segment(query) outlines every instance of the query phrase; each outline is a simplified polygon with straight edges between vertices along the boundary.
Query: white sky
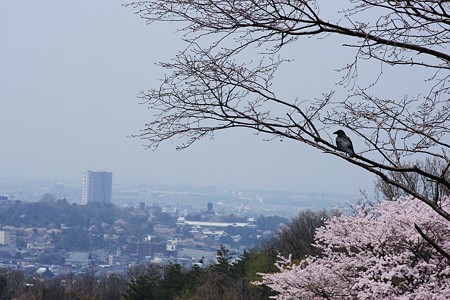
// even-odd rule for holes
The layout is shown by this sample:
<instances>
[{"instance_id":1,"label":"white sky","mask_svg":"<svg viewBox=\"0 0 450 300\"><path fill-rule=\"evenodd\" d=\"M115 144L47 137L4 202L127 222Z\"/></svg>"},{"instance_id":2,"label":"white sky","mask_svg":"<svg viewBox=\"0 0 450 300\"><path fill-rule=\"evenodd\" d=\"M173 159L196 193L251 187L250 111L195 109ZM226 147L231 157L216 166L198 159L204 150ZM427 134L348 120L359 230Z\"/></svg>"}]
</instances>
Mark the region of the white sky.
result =
<instances>
[{"instance_id":1,"label":"white sky","mask_svg":"<svg viewBox=\"0 0 450 300\"><path fill-rule=\"evenodd\" d=\"M175 151L176 142L164 144L155 152L143 149L142 141L127 137L138 132L152 116L145 106L138 104L137 93L158 86L163 73L154 63L170 59L182 45L177 35L164 24L147 25L131 10L121 6L122 1L113 0L89 1L2 0L0 7L0 177L36 178L80 181L86 168L112 171L114 183L180 184L198 186L210 185L228 188L246 188L356 194L362 189L372 192L374 178L369 174L334 157L321 153L302 144L286 141L265 142L251 131L226 131L216 135L215 140L204 140L183 151ZM340 77L332 71L346 62L336 61L331 48L317 48L315 43L295 49L299 54L298 61L306 63L301 70L287 66L283 75L277 81L277 85L286 84L282 93L316 96L333 88L332 82Z\"/></svg>"}]
</instances>

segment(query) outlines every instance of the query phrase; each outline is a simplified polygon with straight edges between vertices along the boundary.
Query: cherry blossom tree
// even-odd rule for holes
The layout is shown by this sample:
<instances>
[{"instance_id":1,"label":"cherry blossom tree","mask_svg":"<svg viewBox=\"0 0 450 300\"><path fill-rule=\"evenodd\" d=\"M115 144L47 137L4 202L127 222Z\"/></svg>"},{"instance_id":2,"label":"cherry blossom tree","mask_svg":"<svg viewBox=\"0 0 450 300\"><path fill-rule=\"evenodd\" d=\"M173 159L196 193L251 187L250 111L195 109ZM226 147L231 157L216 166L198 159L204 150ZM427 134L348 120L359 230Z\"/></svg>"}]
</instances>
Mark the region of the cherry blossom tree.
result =
<instances>
[{"instance_id":1,"label":"cherry blossom tree","mask_svg":"<svg viewBox=\"0 0 450 300\"><path fill-rule=\"evenodd\" d=\"M309 257L297 264L293 264L290 259L281 257L277 265L279 272L274 274L263 274L263 280L256 284L265 284L279 293L274 299L299 299L450 299L450 258L441 255L437 248L450 253L450 226L445 218L436 215L430 207L411 197L404 197L394 201L386 201L369 210L361 206L356 209L354 215L335 216L327 221L326 225L317 230L315 237L315 246L322 250L322 256ZM430 238L435 247L423 239L417 230L418 226ZM450 210L449 200L447 197L442 208L446 211Z\"/></svg>"}]
</instances>

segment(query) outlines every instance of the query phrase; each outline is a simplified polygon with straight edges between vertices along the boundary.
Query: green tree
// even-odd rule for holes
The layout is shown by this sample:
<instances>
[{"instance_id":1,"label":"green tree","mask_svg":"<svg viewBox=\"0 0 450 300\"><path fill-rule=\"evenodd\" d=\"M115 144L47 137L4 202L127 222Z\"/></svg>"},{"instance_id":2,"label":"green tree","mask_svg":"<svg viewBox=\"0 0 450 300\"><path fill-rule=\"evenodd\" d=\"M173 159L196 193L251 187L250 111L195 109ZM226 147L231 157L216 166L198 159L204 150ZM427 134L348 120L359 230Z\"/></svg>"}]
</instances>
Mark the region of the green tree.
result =
<instances>
[{"instance_id":1,"label":"green tree","mask_svg":"<svg viewBox=\"0 0 450 300\"><path fill-rule=\"evenodd\" d=\"M125 300L150 300L157 299L156 297L159 293L158 289L161 282L161 270L160 270L153 266L149 266L147 269L145 274L139 276L133 280L128 284L128 287L124 293L123 296Z\"/></svg>"},{"instance_id":2,"label":"green tree","mask_svg":"<svg viewBox=\"0 0 450 300\"><path fill-rule=\"evenodd\" d=\"M3 295L6 290L7 284L7 280L2 276L0 276L0 297L1 297L0 299L4 299L3 296Z\"/></svg>"},{"instance_id":3,"label":"green tree","mask_svg":"<svg viewBox=\"0 0 450 300\"><path fill-rule=\"evenodd\" d=\"M231 264L230 262L232 258L233 253L223 245L221 245L219 249L216 252L216 256L217 264L213 267L215 271L225 274L229 274L231 269Z\"/></svg>"},{"instance_id":4,"label":"green tree","mask_svg":"<svg viewBox=\"0 0 450 300\"><path fill-rule=\"evenodd\" d=\"M319 255L321 250L313 246L315 233L316 229L324 225L327 219L331 218L334 215L338 215L339 211L328 211L324 210L320 211L303 210L289 222L280 227L276 235L270 240L265 243L265 247L271 251L273 256L280 254L287 257L291 254L293 259L302 259L309 255Z\"/></svg>"},{"instance_id":5,"label":"green tree","mask_svg":"<svg viewBox=\"0 0 450 300\"><path fill-rule=\"evenodd\" d=\"M186 272L179 264L175 264L168 266L159 268L155 266L149 266L146 273L140 276L128 284L128 288L123 295L126 300L144 300L157 299L166 300L174 299L179 295L184 293L187 294L188 289L192 288L193 280L193 276L188 273L197 271Z\"/></svg>"},{"instance_id":6,"label":"green tree","mask_svg":"<svg viewBox=\"0 0 450 300\"><path fill-rule=\"evenodd\" d=\"M161 292L160 295L161 299L174 299L177 295L181 294L186 287L188 282L187 281L188 277L187 272L184 272L182 268L179 264L174 264L166 268L164 273L164 277L160 284L160 288Z\"/></svg>"},{"instance_id":7,"label":"green tree","mask_svg":"<svg viewBox=\"0 0 450 300\"><path fill-rule=\"evenodd\" d=\"M272 254L264 250L256 251L258 250L252 250L250 251L244 251L240 258L232 267L231 272L233 277L237 279L242 279L244 287L246 291L245 293L249 298L247 299L269 299L269 297L274 295L273 291L269 288L265 286L257 286L252 283L254 282L261 281L262 277L258 273L273 273L278 271L274 264L276 261Z\"/></svg>"}]
</instances>

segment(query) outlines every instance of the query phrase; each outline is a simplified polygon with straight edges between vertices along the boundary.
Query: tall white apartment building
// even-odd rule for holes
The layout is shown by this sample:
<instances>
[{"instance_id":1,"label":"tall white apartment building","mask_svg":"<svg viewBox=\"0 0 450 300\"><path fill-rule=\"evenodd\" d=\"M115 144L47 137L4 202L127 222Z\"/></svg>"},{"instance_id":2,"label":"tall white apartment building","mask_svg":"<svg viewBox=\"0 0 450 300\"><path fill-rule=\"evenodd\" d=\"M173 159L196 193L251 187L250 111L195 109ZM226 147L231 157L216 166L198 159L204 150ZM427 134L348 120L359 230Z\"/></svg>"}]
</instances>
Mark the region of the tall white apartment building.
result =
<instances>
[{"instance_id":1,"label":"tall white apartment building","mask_svg":"<svg viewBox=\"0 0 450 300\"><path fill-rule=\"evenodd\" d=\"M15 247L16 241L16 236L15 232L9 231L0 231L0 245L3 245L11 247Z\"/></svg>"},{"instance_id":2,"label":"tall white apartment building","mask_svg":"<svg viewBox=\"0 0 450 300\"><path fill-rule=\"evenodd\" d=\"M90 203L102 203L104 204L111 203L112 183L112 173L103 171L101 172L87 170L84 175L82 197L82 204L86 205Z\"/></svg>"}]
</instances>

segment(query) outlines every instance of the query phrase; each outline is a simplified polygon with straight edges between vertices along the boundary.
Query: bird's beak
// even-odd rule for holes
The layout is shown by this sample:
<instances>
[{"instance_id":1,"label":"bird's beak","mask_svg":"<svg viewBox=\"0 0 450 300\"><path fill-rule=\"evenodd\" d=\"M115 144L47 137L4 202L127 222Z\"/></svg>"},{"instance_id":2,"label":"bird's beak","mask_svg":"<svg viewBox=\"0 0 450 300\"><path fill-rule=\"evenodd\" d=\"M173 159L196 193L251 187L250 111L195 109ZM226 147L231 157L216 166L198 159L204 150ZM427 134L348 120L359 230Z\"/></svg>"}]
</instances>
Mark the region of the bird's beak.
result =
<instances>
[{"instance_id":1,"label":"bird's beak","mask_svg":"<svg viewBox=\"0 0 450 300\"><path fill-rule=\"evenodd\" d=\"M337 131L333 133L333 134L337 134Z\"/></svg>"}]
</instances>

